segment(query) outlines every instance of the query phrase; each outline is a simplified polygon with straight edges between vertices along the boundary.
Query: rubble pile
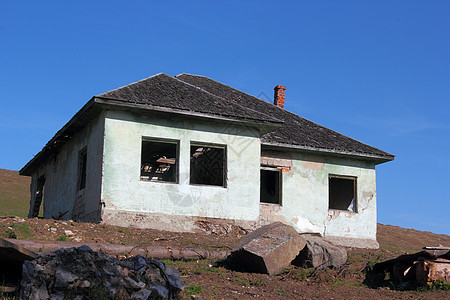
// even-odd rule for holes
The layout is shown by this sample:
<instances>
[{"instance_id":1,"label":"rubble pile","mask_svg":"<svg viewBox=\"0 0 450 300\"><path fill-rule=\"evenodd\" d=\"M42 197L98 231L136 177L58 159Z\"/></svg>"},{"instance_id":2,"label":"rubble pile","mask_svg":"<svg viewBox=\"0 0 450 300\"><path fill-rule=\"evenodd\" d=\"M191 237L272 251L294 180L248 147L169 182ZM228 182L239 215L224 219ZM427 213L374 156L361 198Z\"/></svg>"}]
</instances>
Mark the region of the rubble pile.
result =
<instances>
[{"instance_id":1,"label":"rubble pile","mask_svg":"<svg viewBox=\"0 0 450 300\"><path fill-rule=\"evenodd\" d=\"M101 251L95 252L87 246L83 246L76 248L59 249L48 255L40 255L34 261L24 261L21 285L21 299L93 299L99 297L103 299L171 299L179 297L184 287L178 271L165 265L159 261L146 258L139 255L119 260L106 254Z\"/></svg>"},{"instance_id":2,"label":"rubble pile","mask_svg":"<svg viewBox=\"0 0 450 300\"><path fill-rule=\"evenodd\" d=\"M387 280L384 280L386 274L389 274L395 285L396 289L405 290L415 289L419 286L431 285L438 280L449 285L450 281L450 248L446 247L424 247L419 253L402 255L394 259L379 263L374 265L373 269L368 273L365 283L370 286L380 286Z\"/></svg>"}]
</instances>

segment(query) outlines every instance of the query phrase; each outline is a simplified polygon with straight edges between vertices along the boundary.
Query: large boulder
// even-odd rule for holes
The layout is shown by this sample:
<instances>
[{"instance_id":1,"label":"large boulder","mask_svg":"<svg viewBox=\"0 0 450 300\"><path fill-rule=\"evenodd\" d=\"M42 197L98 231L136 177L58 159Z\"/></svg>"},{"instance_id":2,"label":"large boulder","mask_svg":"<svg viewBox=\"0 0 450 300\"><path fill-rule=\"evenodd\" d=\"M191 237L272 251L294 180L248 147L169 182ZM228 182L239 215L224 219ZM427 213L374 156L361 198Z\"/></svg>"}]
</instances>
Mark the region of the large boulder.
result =
<instances>
[{"instance_id":1,"label":"large boulder","mask_svg":"<svg viewBox=\"0 0 450 300\"><path fill-rule=\"evenodd\" d=\"M34 261L24 261L21 285L21 299L90 299L102 296L102 299L172 299L177 297L183 289L184 285L177 270L166 266L161 262L140 256L136 256L120 260L110 256L101 251L97 252L92 251L87 245L76 248L60 249L48 255L39 256Z\"/></svg>"},{"instance_id":2,"label":"large boulder","mask_svg":"<svg viewBox=\"0 0 450 300\"><path fill-rule=\"evenodd\" d=\"M307 234L303 234L302 237L306 241L306 245L299 255L292 263L298 266L310 268L311 267L319 269L325 268L329 267L338 269L342 267L347 260L347 251L344 247L340 247L329 242L325 240L321 237Z\"/></svg>"},{"instance_id":3,"label":"large boulder","mask_svg":"<svg viewBox=\"0 0 450 300\"><path fill-rule=\"evenodd\" d=\"M267 273L272 275L280 273L283 269L289 266L293 260L305 246L306 242L300 236L294 228L280 222L276 222L261 227L243 237L238 244L233 250L232 254L232 259L239 263L245 270L250 272Z\"/></svg>"}]
</instances>

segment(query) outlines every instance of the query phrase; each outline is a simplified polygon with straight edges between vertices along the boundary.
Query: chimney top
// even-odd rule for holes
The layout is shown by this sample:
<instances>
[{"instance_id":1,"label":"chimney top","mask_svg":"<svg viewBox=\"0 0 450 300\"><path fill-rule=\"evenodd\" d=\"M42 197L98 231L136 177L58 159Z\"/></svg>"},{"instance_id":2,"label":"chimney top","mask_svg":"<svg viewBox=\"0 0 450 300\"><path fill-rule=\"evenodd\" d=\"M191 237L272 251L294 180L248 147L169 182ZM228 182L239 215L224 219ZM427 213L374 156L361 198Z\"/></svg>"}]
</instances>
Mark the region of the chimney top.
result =
<instances>
[{"instance_id":1,"label":"chimney top","mask_svg":"<svg viewBox=\"0 0 450 300\"><path fill-rule=\"evenodd\" d=\"M282 108L284 107L285 97L285 93L286 87L281 85L277 85L274 89L274 105L278 106L278 107Z\"/></svg>"}]
</instances>

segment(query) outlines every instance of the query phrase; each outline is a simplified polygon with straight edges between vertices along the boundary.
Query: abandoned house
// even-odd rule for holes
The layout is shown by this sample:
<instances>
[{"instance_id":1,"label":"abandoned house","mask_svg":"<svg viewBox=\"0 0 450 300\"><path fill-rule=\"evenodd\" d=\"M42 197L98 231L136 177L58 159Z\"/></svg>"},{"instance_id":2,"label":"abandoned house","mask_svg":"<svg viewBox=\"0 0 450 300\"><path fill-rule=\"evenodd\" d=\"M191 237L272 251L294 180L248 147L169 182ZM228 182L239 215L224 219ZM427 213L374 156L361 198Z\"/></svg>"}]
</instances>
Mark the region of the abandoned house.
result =
<instances>
[{"instance_id":1,"label":"abandoned house","mask_svg":"<svg viewBox=\"0 0 450 300\"><path fill-rule=\"evenodd\" d=\"M19 173L32 177L29 217L36 217L43 204L43 217L178 231L197 231L199 222L226 222L251 229L277 220L291 225L298 231L319 233L338 244L376 248L376 184L375 165L395 159L393 155L355 140L305 119L284 109L285 86L275 86L274 104L270 103L203 76L183 74L173 77L163 74L158 74L93 97L75 115Z\"/></svg>"}]
</instances>

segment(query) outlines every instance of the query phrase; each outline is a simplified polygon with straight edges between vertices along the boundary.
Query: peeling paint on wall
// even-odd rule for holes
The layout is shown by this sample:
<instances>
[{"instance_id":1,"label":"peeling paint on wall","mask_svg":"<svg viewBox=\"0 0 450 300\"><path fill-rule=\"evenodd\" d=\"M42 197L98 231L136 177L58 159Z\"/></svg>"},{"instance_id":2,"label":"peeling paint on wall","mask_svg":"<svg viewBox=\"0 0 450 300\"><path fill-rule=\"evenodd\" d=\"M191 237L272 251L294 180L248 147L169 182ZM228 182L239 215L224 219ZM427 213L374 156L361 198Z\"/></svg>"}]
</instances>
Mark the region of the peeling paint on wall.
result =
<instances>
[{"instance_id":1,"label":"peeling paint on wall","mask_svg":"<svg viewBox=\"0 0 450 300\"><path fill-rule=\"evenodd\" d=\"M316 170L322 170L325 164L322 162L303 161L301 161L302 165L305 169Z\"/></svg>"},{"instance_id":2,"label":"peeling paint on wall","mask_svg":"<svg viewBox=\"0 0 450 300\"><path fill-rule=\"evenodd\" d=\"M321 233L322 231L322 227L314 224L311 221L300 216L298 216L293 218L292 217L292 221L295 225L297 229L301 232L314 232Z\"/></svg>"}]
</instances>

